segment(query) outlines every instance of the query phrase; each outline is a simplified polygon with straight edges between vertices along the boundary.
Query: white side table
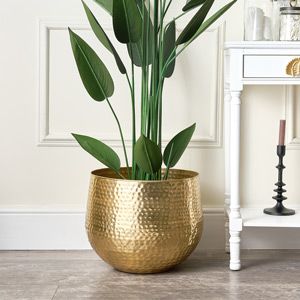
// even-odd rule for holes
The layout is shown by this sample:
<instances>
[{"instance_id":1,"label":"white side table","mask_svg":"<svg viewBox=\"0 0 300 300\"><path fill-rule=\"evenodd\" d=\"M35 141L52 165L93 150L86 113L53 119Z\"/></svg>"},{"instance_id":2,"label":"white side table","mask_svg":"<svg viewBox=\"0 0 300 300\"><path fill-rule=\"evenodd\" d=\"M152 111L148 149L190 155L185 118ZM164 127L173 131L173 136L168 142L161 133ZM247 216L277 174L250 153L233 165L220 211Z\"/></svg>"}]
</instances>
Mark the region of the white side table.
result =
<instances>
[{"instance_id":1,"label":"white side table","mask_svg":"<svg viewBox=\"0 0 300 300\"><path fill-rule=\"evenodd\" d=\"M250 209L241 209L240 204L240 118L241 96L244 85L296 85L300 84L300 77L294 77L286 74L286 68L290 61L296 58L300 58L300 42L235 42L225 44L225 118L225 186L226 242L227 240L226 249L230 254L230 270L241 270L240 249L240 236L243 226L264 227L300 227L300 211L297 212L295 216L285 217L279 217L264 215L261 208L261 211Z\"/></svg>"}]
</instances>

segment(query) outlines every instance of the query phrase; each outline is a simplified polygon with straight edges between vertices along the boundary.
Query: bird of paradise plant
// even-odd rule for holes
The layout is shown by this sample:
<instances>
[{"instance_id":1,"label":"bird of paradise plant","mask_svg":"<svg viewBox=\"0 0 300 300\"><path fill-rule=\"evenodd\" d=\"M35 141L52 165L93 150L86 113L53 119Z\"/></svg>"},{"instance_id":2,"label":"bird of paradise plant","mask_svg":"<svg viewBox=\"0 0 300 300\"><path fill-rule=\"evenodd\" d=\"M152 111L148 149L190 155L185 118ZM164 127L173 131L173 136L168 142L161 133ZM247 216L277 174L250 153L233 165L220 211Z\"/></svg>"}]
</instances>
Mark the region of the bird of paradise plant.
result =
<instances>
[{"instance_id":1,"label":"bird of paradise plant","mask_svg":"<svg viewBox=\"0 0 300 300\"><path fill-rule=\"evenodd\" d=\"M132 139L131 168L129 164L128 152L125 145L122 127L109 99L114 94L114 82L106 66L93 49L78 35L69 29L71 43L73 52L82 81L88 93L94 100L107 103L117 123L124 153L127 171L126 175L122 174L120 159L114 150L97 139L88 136L72 134L81 147L109 168L113 170L122 178L137 180L164 180L168 179L169 170L175 166L181 157L189 143L195 130L196 123L176 135L167 145L162 154L162 113L163 91L165 80L171 77L174 71L177 57L210 26L232 6L237 0L232 1L207 18L215 0L189 0L183 7L181 12L169 22L165 21L173 0L94 0L102 8L111 15L115 37L121 43L126 45L131 63L130 68L126 67L114 46L100 24L87 5L83 2L84 9L93 32L100 42L113 56L119 71L126 77L131 95L132 119ZM176 21L192 10L197 11L177 38L176 34ZM137 96L136 89L136 68L141 68L141 94ZM141 122L138 129L136 122L136 101L141 101ZM166 165L166 170L162 173L162 163ZM135 137L139 128L140 138Z\"/></svg>"}]
</instances>

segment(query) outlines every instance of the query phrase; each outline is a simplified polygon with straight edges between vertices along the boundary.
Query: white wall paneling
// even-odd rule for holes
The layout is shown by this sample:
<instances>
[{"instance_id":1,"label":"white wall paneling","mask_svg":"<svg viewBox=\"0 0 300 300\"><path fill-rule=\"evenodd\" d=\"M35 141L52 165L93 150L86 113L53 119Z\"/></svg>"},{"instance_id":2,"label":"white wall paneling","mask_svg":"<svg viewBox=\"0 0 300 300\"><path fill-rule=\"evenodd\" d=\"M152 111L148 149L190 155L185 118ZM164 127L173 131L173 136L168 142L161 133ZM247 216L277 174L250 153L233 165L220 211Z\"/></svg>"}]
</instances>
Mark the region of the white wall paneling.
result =
<instances>
[{"instance_id":1,"label":"white wall paneling","mask_svg":"<svg viewBox=\"0 0 300 300\"><path fill-rule=\"evenodd\" d=\"M80 132L84 131L94 136L100 136L102 140L112 146L121 147L117 130L109 129L113 126L106 120L104 128L96 131L96 110L100 117L99 103L93 103L85 93L76 71L68 39L67 28L70 27L88 37L88 41L92 41L89 26L78 21L70 20L43 19L39 21L39 58L38 107L37 112L38 116L37 145L42 146L78 146L70 134L74 130ZM176 132L173 132L175 126L173 121L174 115L178 116L179 130L190 124L192 119L197 121L198 127L194 137L191 142L190 147L203 148L213 148L221 146L222 131L223 63L223 48L225 32L225 23L207 31L194 46L191 51L194 58L190 60L191 55L187 52L178 63L179 72L167 83L166 99L178 98L175 107L180 108L175 111L166 112L166 132L164 142L168 142ZM213 48L211 57L197 54L199 45L204 42ZM86 117L90 113L92 121L86 119L84 123L79 117L76 125L76 118L84 110ZM186 65L192 69L191 75L182 74ZM121 81L120 77L117 77L116 87L120 83L122 92L126 88ZM192 87L187 80L194 77L198 78L199 85L193 80ZM128 112L127 118L123 118L126 125L125 132L129 131ZM103 27L111 33L111 25L107 24ZM115 97L124 98L124 93L120 93ZM125 142L130 146L129 133ZM123 99L122 107L127 103L127 99ZM209 88L201 91L198 87ZM199 75L199 69L204 70ZM172 106L169 101L166 106ZM183 117L178 114L182 111ZM62 83L65 79L64 89ZM175 89L174 82L177 81ZM60 75L61 71L65 74Z\"/></svg>"},{"instance_id":2,"label":"white wall paneling","mask_svg":"<svg viewBox=\"0 0 300 300\"><path fill-rule=\"evenodd\" d=\"M50 130L50 105L49 101L50 95L49 79L50 65L50 33L54 31L59 31L63 30L66 31L69 27L84 30L89 30L89 25L78 22L62 20L40 19L38 21L38 49L38 91L37 98L38 96L37 107L37 144L40 146L54 146L58 143L60 144L70 142L70 136L66 134L59 137L59 133L53 134Z\"/></svg>"},{"instance_id":3,"label":"white wall paneling","mask_svg":"<svg viewBox=\"0 0 300 300\"><path fill-rule=\"evenodd\" d=\"M131 132L129 95L125 80L116 67L113 57L101 47L90 30L80 1L62 0L59 5L54 1L37 2L30 0L26 2L6 1L0 12L0 34L9 46L0 48L0 96L2 107L0 111L0 127L3 128L0 163L3 171L0 175L0 249L81 249L89 247L84 230L84 213L90 170L101 167L96 160L80 150L72 139L71 131L101 138L122 156L117 128L107 107L91 100L81 83L71 51L67 28L69 26L82 36L100 55L110 71L115 82L116 92L111 102L119 115L128 144ZM224 248L224 217L223 213L224 173L224 151L222 143L223 69L223 46L225 32L227 41L240 40L243 34L243 1L238 1L235 5L218 24L200 37L179 59L173 78L166 81L164 104L164 137L166 141L183 128L197 121L197 128L193 141L177 167L193 169L200 173L202 198L205 207L218 207L217 210L205 209L205 231L200 247L215 248ZM300 107L297 95L300 90L295 88L295 97L286 97L286 115L282 111L283 88L249 87L243 95L245 108L242 129L244 145L242 173L244 179L241 192L246 205L259 205L263 200L271 205L275 175L276 154L272 155L277 137L278 117L286 116L288 123L288 145L290 149L299 149L300 126L299 121ZM269 234L255 229L248 229L242 234L249 234L245 248L278 247L295 247L299 238L289 239L289 230L284 233L284 241L276 240L276 231ZM296 181L299 175L296 167L286 169L290 207L299 199ZM89 4L112 39L113 35L109 16L101 11L94 2L88 0ZM299 166L298 151L290 151L287 156L287 165ZM118 45L117 50L128 64L126 48ZM179 0L170 11L175 15L180 11L181 5ZM182 29L187 20L183 18L178 24ZM255 146L257 142L265 146L258 151ZM215 6L221 6L226 0L222 1ZM228 194L228 181L225 188Z\"/></svg>"}]
</instances>

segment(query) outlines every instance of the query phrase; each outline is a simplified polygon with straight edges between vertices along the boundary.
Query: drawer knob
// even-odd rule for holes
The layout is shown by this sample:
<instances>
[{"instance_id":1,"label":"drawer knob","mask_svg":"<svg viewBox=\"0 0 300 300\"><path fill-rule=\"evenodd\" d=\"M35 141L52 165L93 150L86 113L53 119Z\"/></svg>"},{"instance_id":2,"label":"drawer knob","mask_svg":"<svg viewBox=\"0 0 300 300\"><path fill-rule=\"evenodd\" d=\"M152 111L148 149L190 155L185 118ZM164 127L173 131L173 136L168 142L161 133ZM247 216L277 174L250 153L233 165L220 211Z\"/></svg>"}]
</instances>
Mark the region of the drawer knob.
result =
<instances>
[{"instance_id":1,"label":"drawer knob","mask_svg":"<svg viewBox=\"0 0 300 300\"><path fill-rule=\"evenodd\" d=\"M289 62L286 68L286 73L291 76L296 77L300 76L300 58L296 58Z\"/></svg>"}]
</instances>

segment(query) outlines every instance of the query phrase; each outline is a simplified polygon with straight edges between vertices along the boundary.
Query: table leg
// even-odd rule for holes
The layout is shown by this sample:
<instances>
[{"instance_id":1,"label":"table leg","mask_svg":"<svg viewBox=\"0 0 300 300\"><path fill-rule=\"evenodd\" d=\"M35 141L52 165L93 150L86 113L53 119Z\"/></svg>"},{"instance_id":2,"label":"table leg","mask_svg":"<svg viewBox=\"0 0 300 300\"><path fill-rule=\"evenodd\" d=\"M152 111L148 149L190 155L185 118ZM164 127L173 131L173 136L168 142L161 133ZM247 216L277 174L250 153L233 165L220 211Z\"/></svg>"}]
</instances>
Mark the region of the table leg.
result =
<instances>
[{"instance_id":1,"label":"table leg","mask_svg":"<svg viewBox=\"0 0 300 300\"><path fill-rule=\"evenodd\" d=\"M231 104L230 117L231 121L230 132L230 211L229 220L230 242L230 270L241 270L240 251L240 234L242 230L242 222L240 210L240 188L239 190L240 182L240 118L241 96L241 91L231 91Z\"/></svg>"},{"instance_id":2,"label":"table leg","mask_svg":"<svg viewBox=\"0 0 300 300\"><path fill-rule=\"evenodd\" d=\"M229 238L230 240L229 227L229 214L228 214L230 206L230 106L231 98L230 91L228 85L225 85L224 98L224 139L225 161L225 203L224 207L225 223L225 249L226 253L230 253Z\"/></svg>"}]
</instances>

